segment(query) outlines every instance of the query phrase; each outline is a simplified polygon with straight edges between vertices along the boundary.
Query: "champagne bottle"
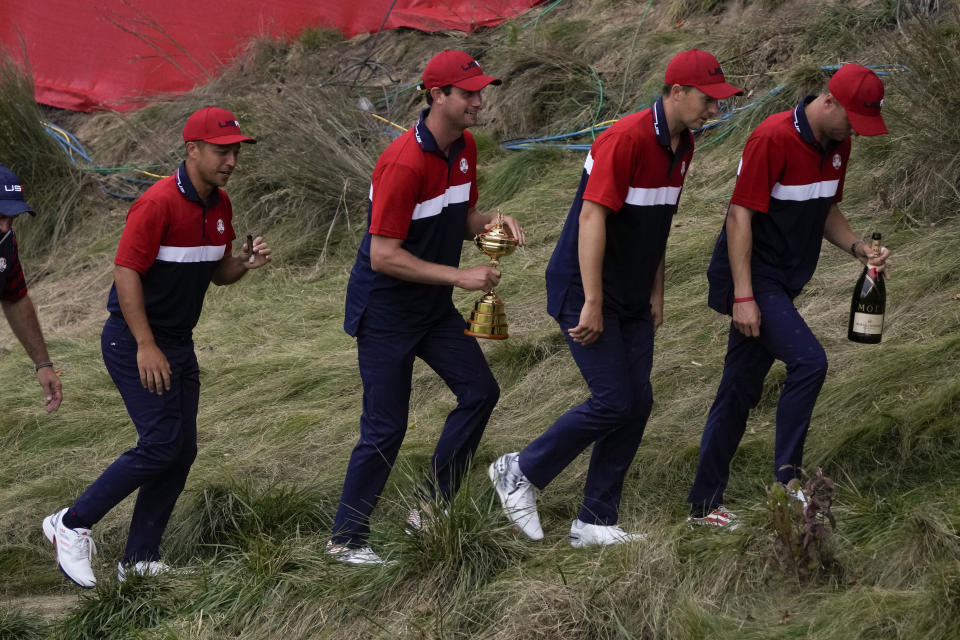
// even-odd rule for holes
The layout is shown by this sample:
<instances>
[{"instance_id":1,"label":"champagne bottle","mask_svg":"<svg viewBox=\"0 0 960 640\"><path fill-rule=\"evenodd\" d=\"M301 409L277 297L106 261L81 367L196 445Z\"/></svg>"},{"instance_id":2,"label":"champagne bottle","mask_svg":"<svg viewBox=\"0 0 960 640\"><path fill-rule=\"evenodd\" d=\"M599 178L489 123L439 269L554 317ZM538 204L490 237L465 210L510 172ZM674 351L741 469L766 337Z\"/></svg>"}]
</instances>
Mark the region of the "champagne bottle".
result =
<instances>
[{"instance_id":1,"label":"champagne bottle","mask_svg":"<svg viewBox=\"0 0 960 640\"><path fill-rule=\"evenodd\" d=\"M886 298L884 279L882 273L878 273L875 267L865 266L857 282L853 292L848 328L848 339L855 342L864 343L880 343L882 336ZM879 257L881 234L872 233L872 248L874 257Z\"/></svg>"}]
</instances>

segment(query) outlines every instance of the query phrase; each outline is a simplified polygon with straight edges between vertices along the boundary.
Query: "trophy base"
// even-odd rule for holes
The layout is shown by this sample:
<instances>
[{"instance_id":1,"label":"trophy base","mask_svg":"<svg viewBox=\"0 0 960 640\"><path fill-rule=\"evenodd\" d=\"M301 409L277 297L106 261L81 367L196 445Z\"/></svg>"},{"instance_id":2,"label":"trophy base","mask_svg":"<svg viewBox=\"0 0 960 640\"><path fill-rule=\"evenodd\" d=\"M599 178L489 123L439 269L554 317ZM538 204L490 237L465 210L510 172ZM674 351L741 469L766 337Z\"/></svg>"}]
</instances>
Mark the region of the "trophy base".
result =
<instances>
[{"instance_id":1,"label":"trophy base","mask_svg":"<svg viewBox=\"0 0 960 640\"><path fill-rule=\"evenodd\" d=\"M463 330L465 334L476 338L493 339L508 339L508 327L503 303L495 293L489 292L475 302L474 309L471 313L467 329Z\"/></svg>"}]
</instances>

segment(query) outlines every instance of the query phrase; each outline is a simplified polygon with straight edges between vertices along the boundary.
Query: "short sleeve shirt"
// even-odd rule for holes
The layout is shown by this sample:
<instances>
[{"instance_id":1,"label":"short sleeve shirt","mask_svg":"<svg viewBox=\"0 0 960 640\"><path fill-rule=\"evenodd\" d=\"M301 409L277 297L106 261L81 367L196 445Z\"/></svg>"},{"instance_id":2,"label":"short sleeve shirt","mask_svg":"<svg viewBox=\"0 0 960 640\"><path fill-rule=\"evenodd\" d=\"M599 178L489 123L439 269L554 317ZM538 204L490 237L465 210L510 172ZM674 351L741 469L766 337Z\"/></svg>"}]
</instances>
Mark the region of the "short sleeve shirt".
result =
<instances>
[{"instance_id":1,"label":"short sleeve shirt","mask_svg":"<svg viewBox=\"0 0 960 640\"><path fill-rule=\"evenodd\" d=\"M25 278L19 258L15 232L11 229L0 237L0 301L15 302L27 295L27 289Z\"/></svg>"},{"instance_id":2,"label":"short sleeve shirt","mask_svg":"<svg viewBox=\"0 0 960 640\"><path fill-rule=\"evenodd\" d=\"M650 288L665 251L666 244L694 147L692 134L685 129L675 152L672 148L662 102L659 98L650 108L621 119L595 140L585 162L578 189L546 271L549 314L556 318L568 297L582 307L583 293L578 251L579 219L584 199L598 203L614 211L606 219L606 241L602 270L604 310L628 317L642 317L650 314Z\"/></svg>"},{"instance_id":3,"label":"short sleeve shirt","mask_svg":"<svg viewBox=\"0 0 960 640\"><path fill-rule=\"evenodd\" d=\"M135 270L141 275L145 307L150 326L157 340L172 342L189 341L202 309L203 301L214 271L222 258L230 253L235 234L232 224L232 208L229 198L221 189L215 189L205 204L199 197L187 174L185 164L181 164L175 174L161 180L148 189L130 208L115 259L115 264ZM114 283L108 298L108 309L112 314L122 315Z\"/></svg>"},{"instance_id":4,"label":"short sleeve shirt","mask_svg":"<svg viewBox=\"0 0 960 640\"><path fill-rule=\"evenodd\" d=\"M731 203L753 210L751 273L755 283L760 279L777 283L795 297L813 275L818 261L826 219L833 204L842 201L844 181L850 153L850 139L824 148L817 142L803 109L813 98L807 97L793 109L770 116L750 135L744 148ZM717 241L708 271L710 286L709 305L722 313L731 313L733 285L724 226Z\"/></svg>"},{"instance_id":5,"label":"short sleeve shirt","mask_svg":"<svg viewBox=\"0 0 960 640\"><path fill-rule=\"evenodd\" d=\"M463 137L453 144L446 157L439 149L425 121L430 110L423 110L417 125L395 139L380 156L373 172L367 230L362 240L347 288L344 330L351 335L356 335L362 317L368 325L417 330L452 310L452 286L434 285L409 282L373 270L370 263L370 246L373 235L402 240L402 248L424 261L458 267L467 227L467 212L477 201L476 170L476 144L469 131L464 131Z\"/></svg>"}]
</instances>

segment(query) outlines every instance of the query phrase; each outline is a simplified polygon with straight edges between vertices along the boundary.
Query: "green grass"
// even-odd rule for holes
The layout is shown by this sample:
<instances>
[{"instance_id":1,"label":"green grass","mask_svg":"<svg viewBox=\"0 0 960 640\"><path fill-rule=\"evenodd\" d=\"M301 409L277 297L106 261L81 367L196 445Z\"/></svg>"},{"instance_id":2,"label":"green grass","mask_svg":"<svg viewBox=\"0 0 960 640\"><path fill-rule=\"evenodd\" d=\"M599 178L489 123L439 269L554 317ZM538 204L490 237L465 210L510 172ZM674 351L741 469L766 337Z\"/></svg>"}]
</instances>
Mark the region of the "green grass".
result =
<instances>
[{"instance_id":1,"label":"green grass","mask_svg":"<svg viewBox=\"0 0 960 640\"><path fill-rule=\"evenodd\" d=\"M15 172L23 185L27 200L37 216L23 216L24 222L18 229L23 253L28 256L44 255L44 251L38 248L54 244L75 230L81 218L72 210L78 203L85 180L80 171L43 127L44 117L39 106L33 102L33 85L29 70L13 59L8 51L0 47L0 84L3 88L0 98L0 162Z\"/></svg>"},{"instance_id":2,"label":"green grass","mask_svg":"<svg viewBox=\"0 0 960 640\"><path fill-rule=\"evenodd\" d=\"M46 637L44 626L42 622L31 616L16 610L11 610L4 607L0 609L0 640L41 640Z\"/></svg>"},{"instance_id":3,"label":"green grass","mask_svg":"<svg viewBox=\"0 0 960 640\"><path fill-rule=\"evenodd\" d=\"M847 3L838 3L825 6L816 19L808 26L801 44L802 50L832 50L838 55L843 56L855 52L861 48L861 42L858 38L860 34L890 29L896 25L898 8L901 3L891 0L875 0L862 6L854 6Z\"/></svg>"},{"instance_id":4,"label":"green grass","mask_svg":"<svg viewBox=\"0 0 960 640\"><path fill-rule=\"evenodd\" d=\"M888 152L874 183L884 207L890 209L898 220L908 225L942 222L960 207L960 162L951 150L958 142L958 135L954 128L946 125L944 117L958 106L958 93L947 88L960 78L960 31L960 8L953 5L943 11L947 18L937 21L913 21L905 28L903 37L885 40L882 50L888 59L908 67L911 71L890 74L888 84L893 89L891 99L884 102L895 132L889 141L878 142L878 146L896 145L896 154L883 148L878 155ZM922 100L915 99L919 91L925 96ZM898 136L895 131L911 133Z\"/></svg>"},{"instance_id":5,"label":"green grass","mask_svg":"<svg viewBox=\"0 0 960 640\"><path fill-rule=\"evenodd\" d=\"M669 5L668 15L672 20L676 22L684 20L696 14L712 13L720 10L726 2L723 0L672 0Z\"/></svg>"},{"instance_id":6,"label":"green grass","mask_svg":"<svg viewBox=\"0 0 960 640\"><path fill-rule=\"evenodd\" d=\"M960 142L941 119L956 110L952 79L958 32L954 13L920 24L901 16L906 41L877 2L851 18L842 2L795 17L789 3L655 2L641 30L622 15L641 16L648 2L598 2L562 5L525 29L523 20L467 37L395 32L351 42L309 31L290 43L260 43L245 62L183 99L124 116L98 114L84 119L87 143L102 164L164 164L166 174L179 162L181 121L194 109L212 101L232 109L260 143L246 149L229 187L239 232L264 232L274 247L275 264L228 288L211 288L195 335L201 368L200 452L163 544L166 558L189 573L119 586L114 577L132 507L128 499L96 526L98 589L81 595L61 577L38 525L43 516L71 502L136 436L99 357L99 328L125 206L88 187L73 198L76 220L94 220L33 249L26 268L66 396L60 412L46 416L27 357L0 322L0 376L5 382L0 425L0 599L0 638L274 639L759 638L950 638L960 609L960 527L956 361L960 357L955 172ZM428 367L416 364L407 439L373 520L372 546L396 564L366 570L334 564L323 554L350 451L355 443L362 397L354 341L341 331L345 285L365 223L370 169L387 142L381 123L354 108L359 95L379 97L414 82L424 61L441 45L467 48L506 83L485 93L485 125L477 130L481 205L522 219L530 245L503 260L500 293L508 304L511 339L482 345L503 392L462 490L420 536L406 536L402 527L453 396ZM799 582L777 557L764 488L770 484L776 402L786 372L775 365L734 462L727 498L746 525L733 532L688 531L683 522L703 424L722 370L728 322L704 306L707 262L724 215L743 141L758 121L825 83L821 67L843 53L861 62L902 61L917 72L887 77L889 137L855 141L843 208L858 234L880 229L894 255L884 342L870 347L845 340L847 302L860 268L840 251L825 247L817 273L797 304L829 354L830 368L807 441L806 470L821 469L839 485L829 565ZM754 94L731 104L747 104L781 83L782 92L700 139L668 245L665 323L658 333L653 377L655 405L642 445L626 478L621 517L624 527L649 534L644 542L608 550L571 550L565 538L583 489L589 456L578 457L539 498L546 539L535 544L510 533L486 480L486 465L499 454L521 448L588 392L545 306L543 272L576 189L585 153L554 150L505 152L498 139L573 130L593 121L604 89L601 119L649 101L673 52L694 46L737 56L724 67ZM420 107L412 91L383 102L380 115L409 126ZM2 127L17 98L0 107L0 152L13 153ZM466 314L477 294L457 291L454 302ZM59 608L48 618L31 607L59 598ZM486 260L465 242L462 264ZM380 65L359 71L351 61L367 55ZM752 10L750 30L727 14ZM860 49L880 35L890 50ZM32 180L61 180L54 168ZM683 26L669 15L683 4ZM36 241L23 220L24 244ZM843 12L839 26L822 22Z\"/></svg>"}]
</instances>

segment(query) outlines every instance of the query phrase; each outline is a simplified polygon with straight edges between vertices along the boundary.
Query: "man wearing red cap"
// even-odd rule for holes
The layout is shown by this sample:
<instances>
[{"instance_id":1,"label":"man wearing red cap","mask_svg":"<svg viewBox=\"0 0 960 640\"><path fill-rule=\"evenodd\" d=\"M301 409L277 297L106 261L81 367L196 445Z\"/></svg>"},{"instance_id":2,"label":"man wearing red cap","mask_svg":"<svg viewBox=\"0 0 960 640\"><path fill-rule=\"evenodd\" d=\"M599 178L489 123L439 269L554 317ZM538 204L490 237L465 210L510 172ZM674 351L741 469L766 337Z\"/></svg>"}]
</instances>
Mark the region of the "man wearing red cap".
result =
<instances>
[{"instance_id":1,"label":"man wearing red cap","mask_svg":"<svg viewBox=\"0 0 960 640\"><path fill-rule=\"evenodd\" d=\"M50 360L36 312L28 294L25 278L19 258L16 236L12 228L13 219L23 213L36 214L24 200L23 187L18 177L5 166L0 165L0 304L12 330L34 363L36 376L44 392L45 408L48 413L58 410L62 400L61 384Z\"/></svg>"},{"instance_id":2,"label":"man wearing red cap","mask_svg":"<svg viewBox=\"0 0 960 640\"><path fill-rule=\"evenodd\" d=\"M469 290L489 290L499 282L500 271L486 265L459 269L462 241L492 226L493 216L477 211L476 144L467 127L476 124L482 106L481 89L500 80L483 74L473 57L461 51L446 50L429 60L422 77L427 103L416 126L397 138L380 156L373 173L368 227L348 283L344 329L357 338L358 362L364 390L359 440L351 455L328 550L341 563L376 564L384 562L368 545L369 517L381 494L406 432L414 357L419 357L438 373L457 398L457 406L447 417L420 497L425 505L432 497L447 502L455 492L499 396L499 388L475 339L464 335L465 321L452 304L453 286ZM512 217L504 217L505 223L523 245L523 230ZM421 510L412 510L407 523L412 530L421 528Z\"/></svg>"},{"instance_id":3,"label":"man wearing red cap","mask_svg":"<svg viewBox=\"0 0 960 640\"><path fill-rule=\"evenodd\" d=\"M521 452L503 454L490 466L489 474L507 517L518 531L535 540L544 537L536 507L536 489L543 489L588 446L593 445L582 505L570 528L569 541L575 547L619 544L640 538L639 534L628 534L617 525L623 481L642 438L653 400L650 380L655 332L662 322L666 241L693 153L692 131L719 113L717 101L742 92L726 82L718 61L710 54L696 49L675 55L667 67L662 94L649 109L623 118L596 139L587 157L575 199L546 272L548 311L557 321L592 395L589 399L568 411Z\"/></svg>"},{"instance_id":4,"label":"man wearing red cap","mask_svg":"<svg viewBox=\"0 0 960 640\"><path fill-rule=\"evenodd\" d=\"M777 409L774 470L778 481L785 484L798 477L802 462L803 447L815 403L826 374L827 360L823 349L792 302L813 275L824 237L863 263L882 269L890 252L885 248L874 258L867 245L856 236L839 208L853 133L868 136L888 133L880 114L884 90L878 76L864 66L844 65L829 81L826 93L806 98L792 110L769 116L750 136L743 151L734 192L708 271L710 308L732 316L723 376L703 432L697 474L689 495L692 525L736 526L736 517L723 506L730 463L744 432L748 414L760 399L764 379L775 359L786 363L787 374ZM803 493L797 488L791 495L805 504Z\"/></svg>"},{"instance_id":5,"label":"man wearing red cap","mask_svg":"<svg viewBox=\"0 0 960 640\"><path fill-rule=\"evenodd\" d=\"M160 559L159 543L196 454L199 371L192 338L209 282L228 286L269 261L270 249L260 236L233 255L232 205L222 190L236 167L241 144L256 142L243 134L232 112L211 106L190 115L183 130L186 158L174 174L153 185L130 207L116 256L113 283L107 305L110 314L102 331L101 344L105 364L122 397L139 435L136 446L121 455L73 504L43 519L43 532L55 546L59 568L71 580L83 588L92 588L96 581L90 562L95 549L90 528L127 496L139 488L123 559L118 566L118 577L122 582L128 572L149 576L169 569Z\"/></svg>"}]
</instances>

